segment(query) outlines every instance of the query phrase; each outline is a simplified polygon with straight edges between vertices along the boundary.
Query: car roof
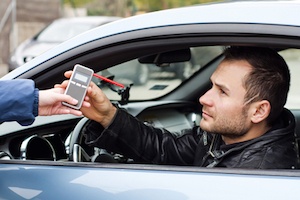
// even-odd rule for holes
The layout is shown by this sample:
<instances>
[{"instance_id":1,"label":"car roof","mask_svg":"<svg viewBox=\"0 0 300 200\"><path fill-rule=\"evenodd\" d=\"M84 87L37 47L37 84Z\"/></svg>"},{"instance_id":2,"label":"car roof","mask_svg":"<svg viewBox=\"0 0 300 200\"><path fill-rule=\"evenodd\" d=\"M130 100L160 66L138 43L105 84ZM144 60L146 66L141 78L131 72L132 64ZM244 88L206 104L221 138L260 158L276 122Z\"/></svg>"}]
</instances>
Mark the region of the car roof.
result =
<instances>
[{"instance_id":1,"label":"car roof","mask_svg":"<svg viewBox=\"0 0 300 200\"><path fill-rule=\"evenodd\" d=\"M232 2L209 4L164 10L138 15L115 21L97 28L83 35L82 34L77 36L77 44L83 44L99 38L131 31L166 26L170 26L182 24L182 25L195 24L242 23L257 24L267 24L291 26L300 26L299 14L300 6L300 1L255 1L247 2L240 1L242 2Z\"/></svg>"},{"instance_id":2,"label":"car roof","mask_svg":"<svg viewBox=\"0 0 300 200\"><path fill-rule=\"evenodd\" d=\"M192 6L159 11L133 17L129 20L127 19L126 23L134 22L132 21L136 20L144 23L136 23L135 26L137 28L165 25L194 23L218 23L222 22L231 23L238 23L238 22L278 24L294 25L299 26L300 22L298 16L300 5L300 1L238 1L236 2L227 2L208 4L201 4L196 6ZM134 27L133 23L126 27ZM158 18L161 20L154 20ZM152 17L155 16L155 19Z\"/></svg>"},{"instance_id":3,"label":"car roof","mask_svg":"<svg viewBox=\"0 0 300 200\"><path fill-rule=\"evenodd\" d=\"M171 9L153 12L135 16L116 21L104 27L99 28L99 34L103 36L147 28L183 24L230 23L241 23L264 24L274 24L292 26L300 26L299 14L300 6L300 1L255 1L247 2L240 1L242 2L232 2L209 4L178 8Z\"/></svg>"},{"instance_id":4,"label":"car roof","mask_svg":"<svg viewBox=\"0 0 300 200\"><path fill-rule=\"evenodd\" d=\"M82 17L70 17L60 18L53 21L53 23L84 23L89 24L102 25L100 24L105 23L113 21L120 19L122 19L121 17L113 16L84 16Z\"/></svg>"},{"instance_id":5,"label":"car roof","mask_svg":"<svg viewBox=\"0 0 300 200\"><path fill-rule=\"evenodd\" d=\"M300 1L239 1L237 2L230 2L200 5L163 10L134 16L115 21L104 26L98 27L97 33L84 36L81 37L83 43L87 42L87 40L94 40L95 38L104 37L109 35L147 28L165 26L169 26L181 24L185 24L228 23L233 23L274 24L292 26L300 26L299 14L300 6ZM80 19L84 21L84 18Z\"/></svg>"}]
</instances>

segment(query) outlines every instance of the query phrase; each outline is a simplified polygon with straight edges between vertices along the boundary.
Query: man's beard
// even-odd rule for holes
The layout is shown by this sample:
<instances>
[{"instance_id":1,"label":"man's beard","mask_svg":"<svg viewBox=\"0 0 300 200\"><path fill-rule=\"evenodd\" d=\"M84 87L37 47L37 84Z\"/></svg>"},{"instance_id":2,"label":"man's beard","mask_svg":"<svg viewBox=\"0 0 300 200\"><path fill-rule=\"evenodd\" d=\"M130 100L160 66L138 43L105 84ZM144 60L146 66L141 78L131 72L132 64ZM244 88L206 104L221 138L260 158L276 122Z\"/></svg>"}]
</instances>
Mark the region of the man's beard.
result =
<instances>
[{"instance_id":1,"label":"man's beard","mask_svg":"<svg viewBox=\"0 0 300 200\"><path fill-rule=\"evenodd\" d=\"M238 138L244 135L249 131L250 127L248 126L247 125L247 114L246 109L244 106L240 115L232 116L231 118L225 117L218 118L216 122L215 126L211 127L210 130L206 129L208 130L202 129L204 130L211 133L218 134L230 138Z\"/></svg>"}]
</instances>

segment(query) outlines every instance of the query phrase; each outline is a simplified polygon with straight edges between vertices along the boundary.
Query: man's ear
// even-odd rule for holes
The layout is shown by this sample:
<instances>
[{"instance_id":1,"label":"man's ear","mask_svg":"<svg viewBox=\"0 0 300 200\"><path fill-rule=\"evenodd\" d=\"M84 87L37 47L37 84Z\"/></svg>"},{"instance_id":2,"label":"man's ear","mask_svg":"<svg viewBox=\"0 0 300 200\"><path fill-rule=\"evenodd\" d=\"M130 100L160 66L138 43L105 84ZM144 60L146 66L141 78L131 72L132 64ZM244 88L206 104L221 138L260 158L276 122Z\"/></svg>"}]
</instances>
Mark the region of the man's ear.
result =
<instances>
[{"instance_id":1,"label":"man's ear","mask_svg":"<svg viewBox=\"0 0 300 200\"><path fill-rule=\"evenodd\" d=\"M252 112L253 110L251 117L251 121L254 123L258 123L264 120L269 116L271 108L270 102L266 100L262 100L254 103L253 104L251 109L253 109Z\"/></svg>"}]
</instances>

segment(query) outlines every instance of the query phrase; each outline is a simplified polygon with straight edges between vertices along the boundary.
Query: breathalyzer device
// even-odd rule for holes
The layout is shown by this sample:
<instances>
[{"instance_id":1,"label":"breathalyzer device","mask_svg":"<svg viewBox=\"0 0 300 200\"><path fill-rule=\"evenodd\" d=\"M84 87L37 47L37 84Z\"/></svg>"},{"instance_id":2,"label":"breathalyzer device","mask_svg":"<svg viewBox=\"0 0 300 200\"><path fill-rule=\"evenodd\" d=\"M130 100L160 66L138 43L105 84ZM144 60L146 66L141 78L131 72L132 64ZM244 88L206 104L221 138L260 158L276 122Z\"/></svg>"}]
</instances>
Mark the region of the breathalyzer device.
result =
<instances>
[{"instance_id":1,"label":"breathalyzer device","mask_svg":"<svg viewBox=\"0 0 300 200\"><path fill-rule=\"evenodd\" d=\"M81 108L85 95L86 95L87 89L91 81L94 71L91 69L81 65L77 64L74 67L73 72L66 89L65 94L69 95L79 101L76 105L72 105L65 102L62 102L62 104L77 110Z\"/></svg>"}]
</instances>

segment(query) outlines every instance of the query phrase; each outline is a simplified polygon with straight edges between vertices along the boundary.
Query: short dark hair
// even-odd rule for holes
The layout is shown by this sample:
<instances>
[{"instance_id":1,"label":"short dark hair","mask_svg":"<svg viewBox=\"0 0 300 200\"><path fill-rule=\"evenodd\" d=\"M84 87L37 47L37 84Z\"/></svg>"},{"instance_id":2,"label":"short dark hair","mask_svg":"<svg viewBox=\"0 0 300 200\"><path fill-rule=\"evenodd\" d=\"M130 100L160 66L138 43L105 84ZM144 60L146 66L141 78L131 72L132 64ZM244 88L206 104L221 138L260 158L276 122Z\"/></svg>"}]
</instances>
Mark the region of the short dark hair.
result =
<instances>
[{"instance_id":1,"label":"short dark hair","mask_svg":"<svg viewBox=\"0 0 300 200\"><path fill-rule=\"evenodd\" d=\"M271 106L271 110L269 115L267 119L268 124L271 125L279 116L283 109L286 102L290 84L290 74L289 69L284 59L274 50L270 48L260 47L233 46L225 49L224 54L226 60L245 60L253 67L251 72L247 76L244 81L244 87L246 90L245 101L249 100L257 95L257 97L253 100L268 100Z\"/></svg>"}]
</instances>

